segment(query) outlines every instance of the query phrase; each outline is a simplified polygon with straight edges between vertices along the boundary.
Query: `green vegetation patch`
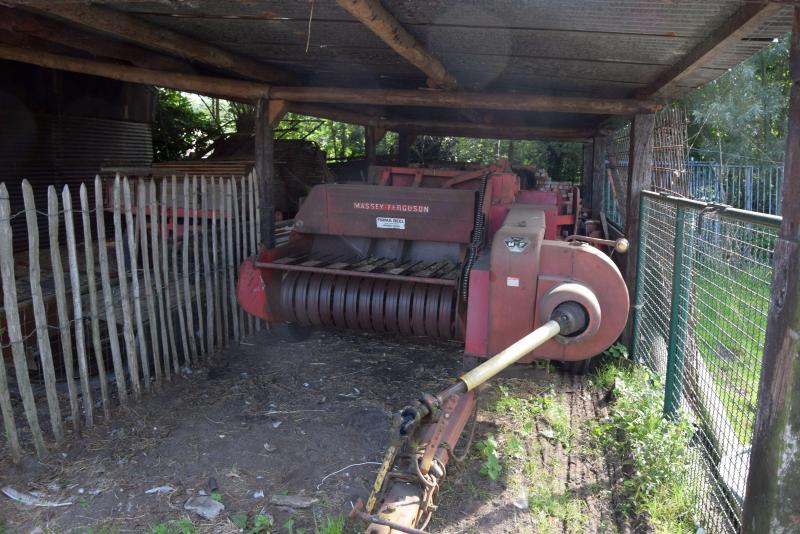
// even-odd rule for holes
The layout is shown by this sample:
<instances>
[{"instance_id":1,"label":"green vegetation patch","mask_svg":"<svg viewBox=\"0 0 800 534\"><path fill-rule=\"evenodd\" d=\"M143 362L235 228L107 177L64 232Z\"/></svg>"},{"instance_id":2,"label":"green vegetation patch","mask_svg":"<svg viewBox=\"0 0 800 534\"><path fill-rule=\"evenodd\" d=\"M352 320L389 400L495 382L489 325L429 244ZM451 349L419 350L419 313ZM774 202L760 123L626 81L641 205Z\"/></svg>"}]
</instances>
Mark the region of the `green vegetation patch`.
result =
<instances>
[{"instance_id":1,"label":"green vegetation patch","mask_svg":"<svg viewBox=\"0 0 800 534\"><path fill-rule=\"evenodd\" d=\"M613 387L613 399L608 416L595 425L593 433L599 445L612 454L621 465L622 476L618 483L618 491L624 515L636 519L644 519L659 533L687 532L695 530L692 506L694 497L686 483L690 461L689 444L693 431L692 424L683 413L674 420L666 420L663 415L663 384L644 367L629 368L613 361L602 366L595 379L596 384L603 387Z\"/></svg>"}]
</instances>

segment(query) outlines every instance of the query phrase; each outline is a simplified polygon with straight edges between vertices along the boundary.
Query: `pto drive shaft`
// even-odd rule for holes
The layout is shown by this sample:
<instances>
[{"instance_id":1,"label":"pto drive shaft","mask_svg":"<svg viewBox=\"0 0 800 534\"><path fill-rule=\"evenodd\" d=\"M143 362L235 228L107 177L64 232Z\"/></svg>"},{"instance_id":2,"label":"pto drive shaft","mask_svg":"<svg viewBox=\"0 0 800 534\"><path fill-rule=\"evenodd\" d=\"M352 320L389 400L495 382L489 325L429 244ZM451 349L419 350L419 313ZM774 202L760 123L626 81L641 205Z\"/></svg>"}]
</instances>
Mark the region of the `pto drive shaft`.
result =
<instances>
[{"instance_id":1,"label":"pto drive shaft","mask_svg":"<svg viewBox=\"0 0 800 534\"><path fill-rule=\"evenodd\" d=\"M457 383L443 391L435 397L427 396L415 405L405 408L401 413L400 436L409 436L422 419L438 410L447 399L455 395L460 395L473 390L559 334L567 336L582 332L587 326L588 316L582 306L574 302L570 301L558 305L553 312L549 321L475 368L461 376Z\"/></svg>"}]
</instances>

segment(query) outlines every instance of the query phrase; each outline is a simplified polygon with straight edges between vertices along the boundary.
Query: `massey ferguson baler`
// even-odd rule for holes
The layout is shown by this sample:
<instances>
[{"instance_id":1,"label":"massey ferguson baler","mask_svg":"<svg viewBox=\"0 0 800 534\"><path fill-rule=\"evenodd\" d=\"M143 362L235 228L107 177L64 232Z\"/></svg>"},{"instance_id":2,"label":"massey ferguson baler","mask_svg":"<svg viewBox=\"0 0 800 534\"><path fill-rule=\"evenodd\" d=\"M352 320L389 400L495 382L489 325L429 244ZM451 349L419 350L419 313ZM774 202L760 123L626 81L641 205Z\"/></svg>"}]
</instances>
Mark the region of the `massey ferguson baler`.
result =
<instances>
[{"instance_id":1,"label":"massey ferguson baler","mask_svg":"<svg viewBox=\"0 0 800 534\"><path fill-rule=\"evenodd\" d=\"M628 292L618 269L604 252L578 239L556 240L560 215L553 194L521 190L519 177L503 162L475 170L380 168L374 184L325 184L314 187L299 209L288 244L263 251L242 265L237 298L246 312L297 333L310 326L462 340L466 357L488 359L437 395L427 395L398 414L393 429L393 440L366 505L359 504L352 513L371 522L368 533L421 532L432 514L445 466L474 408L476 387L513 363L545 359L574 362L594 357L619 337L628 317Z\"/></svg>"}]
</instances>

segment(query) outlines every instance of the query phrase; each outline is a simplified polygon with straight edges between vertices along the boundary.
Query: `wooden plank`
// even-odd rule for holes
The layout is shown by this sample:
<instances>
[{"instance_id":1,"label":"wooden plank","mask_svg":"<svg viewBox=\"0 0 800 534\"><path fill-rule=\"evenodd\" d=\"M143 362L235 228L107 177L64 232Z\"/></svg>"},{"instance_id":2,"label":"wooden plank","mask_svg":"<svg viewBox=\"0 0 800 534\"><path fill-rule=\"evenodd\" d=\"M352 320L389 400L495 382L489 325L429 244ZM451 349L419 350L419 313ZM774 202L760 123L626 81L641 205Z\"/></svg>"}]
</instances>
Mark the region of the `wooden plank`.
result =
<instances>
[{"instance_id":1,"label":"wooden plank","mask_svg":"<svg viewBox=\"0 0 800 534\"><path fill-rule=\"evenodd\" d=\"M223 245L225 252L226 278L226 284L224 294L229 300L229 305L232 334L232 339L239 339L239 323L237 309L235 271L238 267L235 261L234 250L232 210L233 196L232 185L234 181L232 178L224 181L225 191L225 200L224 202L226 217Z\"/></svg>"},{"instance_id":2,"label":"wooden plank","mask_svg":"<svg viewBox=\"0 0 800 534\"><path fill-rule=\"evenodd\" d=\"M182 235L182 260L183 282L184 299L186 319L186 328L185 332L188 340L190 351L186 359L187 363L197 364L199 360L198 358L197 345L195 337L195 325L192 307L192 294L190 286L189 271L189 242L193 231L192 228L191 218L187 210L190 204L190 182L188 176L185 176L183 184L183 199L184 215L182 221L183 234Z\"/></svg>"},{"instance_id":3,"label":"wooden plank","mask_svg":"<svg viewBox=\"0 0 800 534\"><path fill-rule=\"evenodd\" d=\"M158 331L161 342L161 355L162 359L160 363L163 367L166 379L171 380L170 358L171 309L168 303L168 297L164 291L164 281L162 277L161 244L159 237L162 232L163 225L158 223L160 213L158 209L156 186L152 180L144 186L149 192L149 210L152 253L153 281L155 288L156 300L158 304L158 317L157 326L153 327ZM156 362L155 367L159 367L159 362ZM170 316L166 315L168 310L170 312Z\"/></svg>"},{"instance_id":4,"label":"wooden plank","mask_svg":"<svg viewBox=\"0 0 800 534\"><path fill-rule=\"evenodd\" d=\"M105 212L103 204L104 189L100 177L96 176L94 185L95 199L95 210L97 230L98 258L101 274L101 279L108 337L111 351L118 396L121 405L126 406L128 398L126 379L119 340L110 276L110 272L105 227ZM118 202L118 179L116 201Z\"/></svg>"},{"instance_id":5,"label":"wooden plank","mask_svg":"<svg viewBox=\"0 0 800 534\"><path fill-rule=\"evenodd\" d=\"M236 178L231 178L232 202L235 226L235 237L234 262L238 269L243 263L242 244L242 235L241 230L242 224L241 217L244 213L240 212L239 191ZM246 324L244 313L241 307L237 305L236 308L238 316L238 322L240 326L239 334L236 339L239 340L245 336ZM238 270L235 277L238 282Z\"/></svg>"},{"instance_id":6,"label":"wooden plank","mask_svg":"<svg viewBox=\"0 0 800 534\"><path fill-rule=\"evenodd\" d=\"M147 85L153 85L202 94L253 101L270 98L298 102L387 106L411 106L462 109L485 109L532 112L552 112L626 116L637 113L649 113L658 110L660 105L651 100L637 99L615 99L506 93L484 93L480 92L326 87L271 86L264 84L210 76L202 76L146 69L22 48L9 46L0 46L0 58L32 64L47 68L76 72Z\"/></svg>"},{"instance_id":7,"label":"wooden plank","mask_svg":"<svg viewBox=\"0 0 800 534\"><path fill-rule=\"evenodd\" d=\"M39 229L37 219L37 212L34 200L32 187L27 180L23 180L22 189L28 237L28 249L29 279L33 311L35 320L37 341L44 380L51 425L52 430L57 443L63 442L64 433L57 390L49 328L41 285L41 278L39 238ZM70 394L70 403L75 431L79 431L79 410L77 406L77 397ZM75 390L73 381L71 393ZM56 215L58 210L57 205L55 209Z\"/></svg>"},{"instance_id":8,"label":"wooden plank","mask_svg":"<svg viewBox=\"0 0 800 534\"><path fill-rule=\"evenodd\" d=\"M756 30L780 11L782 6L768 2L755 2L744 2L739 9L718 27L712 31L699 43L677 62L658 77L655 81L639 92L639 96L643 97L660 96L668 96L670 88L678 84L699 69L713 62L716 58Z\"/></svg>"},{"instance_id":9,"label":"wooden plank","mask_svg":"<svg viewBox=\"0 0 800 534\"><path fill-rule=\"evenodd\" d=\"M136 337L134 331L134 325L133 311L130 298L125 259L122 225L121 181L119 175L115 179L113 187L113 206L114 242L116 258L116 265L123 323L123 338L126 350L125 356L134 397L138 399L141 395L141 384L139 374L138 354L136 348Z\"/></svg>"},{"instance_id":10,"label":"wooden plank","mask_svg":"<svg viewBox=\"0 0 800 534\"><path fill-rule=\"evenodd\" d=\"M248 198L247 177L242 175L241 182L241 216L242 220L241 229L241 259L240 266L250 255L248 251L249 245L249 241L247 236L248 228L248 218L249 212L247 208L248 204ZM254 320L252 315L247 314L245 320L247 327L245 331L245 335L252 333L254 330Z\"/></svg>"},{"instance_id":11,"label":"wooden plank","mask_svg":"<svg viewBox=\"0 0 800 534\"><path fill-rule=\"evenodd\" d=\"M73 206L69 187L65 185L62 191L62 199L64 210L65 231L67 243L67 250L69 270L70 288L72 296L75 331L75 340L83 403L84 415L87 428L91 428L93 424L93 404L88 364L82 301L82 291L77 251L77 244L74 226Z\"/></svg>"},{"instance_id":12,"label":"wooden plank","mask_svg":"<svg viewBox=\"0 0 800 534\"><path fill-rule=\"evenodd\" d=\"M201 285L201 275L202 265L200 261L200 221L198 201L198 177L193 175L191 188L192 238L193 266L193 275L195 294L194 294L197 317L196 323L198 344L201 353L204 357L208 355L205 338L205 332L203 320L203 289Z\"/></svg>"},{"instance_id":13,"label":"wooden plank","mask_svg":"<svg viewBox=\"0 0 800 534\"><path fill-rule=\"evenodd\" d=\"M459 90L459 84L457 80L444 66L439 60L435 57L412 35L401 24L382 4L379 0L337 0L337 4L344 9L363 24L401 56L428 76L430 85L443 89L452 90Z\"/></svg>"},{"instance_id":14,"label":"wooden plank","mask_svg":"<svg viewBox=\"0 0 800 534\"><path fill-rule=\"evenodd\" d=\"M214 308L213 277L210 260L209 249L209 242L211 238L209 231L208 219L209 215L209 200L208 177L202 176L200 182L201 207L203 215L201 219L202 233L202 272L203 276L205 300L206 338L205 342L207 349L207 354L213 354L215 345L214 336Z\"/></svg>"},{"instance_id":15,"label":"wooden plank","mask_svg":"<svg viewBox=\"0 0 800 534\"><path fill-rule=\"evenodd\" d=\"M92 243L93 239L91 229L90 212L87 188L82 182L79 191L84 241L85 268L89 293L90 317L92 336L92 345L98 372L101 391L102 406L106 420L110 419L110 401L105 360L101 342L99 322L99 312L95 274L95 262Z\"/></svg>"},{"instance_id":16,"label":"wooden plank","mask_svg":"<svg viewBox=\"0 0 800 534\"><path fill-rule=\"evenodd\" d=\"M294 113L362 125L383 131L388 130L415 134L446 135L469 137L480 137L502 139L552 139L587 140L598 134L598 130L594 127L574 128L531 123L522 124L509 122L505 118L492 121L490 116L487 122L474 122L470 121L413 119L390 114L378 116L355 112L323 104L303 103L291 102L289 108Z\"/></svg>"},{"instance_id":17,"label":"wooden plank","mask_svg":"<svg viewBox=\"0 0 800 534\"><path fill-rule=\"evenodd\" d=\"M177 208L177 177L173 175L171 183L171 206L173 207L172 226L172 251L171 256L173 280L175 287L176 308L178 315L178 331L175 337L180 339L182 352L185 364L188 366L191 361L190 352L187 337L187 324L184 314L184 300L182 297L182 292L178 258L178 235L179 231L178 226L177 219L174 213ZM179 371L179 367L175 369L176 375Z\"/></svg>"},{"instance_id":18,"label":"wooden plank","mask_svg":"<svg viewBox=\"0 0 800 534\"><path fill-rule=\"evenodd\" d=\"M624 278L629 292L631 310L634 310L636 295L636 282L641 223L639 219L641 199L641 191L648 187L652 179L652 153L655 116L651 114L640 114L635 116L631 124L630 135L630 145L625 214L625 236L630 243L629 248L625 256ZM633 313L631 313L623 335L623 338L630 351L632 349L633 335Z\"/></svg>"},{"instance_id":19,"label":"wooden plank","mask_svg":"<svg viewBox=\"0 0 800 534\"><path fill-rule=\"evenodd\" d=\"M249 221L250 225L249 229L250 247L249 257L257 254L258 247L258 243L256 234L257 228L255 200L256 176L256 172L251 172L247 178L248 195ZM251 319L253 320L256 332L261 331L261 320L255 318L251 315ZM273 230L271 226L269 230Z\"/></svg>"},{"instance_id":20,"label":"wooden plank","mask_svg":"<svg viewBox=\"0 0 800 534\"><path fill-rule=\"evenodd\" d=\"M10 396L5 361L5 354L2 346L0 346L0 413L3 419L4 433L7 445L11 458L14 463L18 463L22 458L22 452L16 427L16 422Z\"/></svg>"},{"instance_id":21,"label":"wooden plank","mask_svg":"<svg viewBox=\"0 0 800 534\"><path fill-rule=\"evenodd\" d=\"M212 238L211 257L211 267L213 275L213 283L215 331L216 344L220 349L223 345L221 297L218 245L218 225L217 220L220 214L218 190L218 181L213 176L211 179L211 202L212 206L211 233Z\"/></svg>"},{"instance_id":22,"label":"wooden plank","mask_svg":"<svg viewBox=\"0 0 800 534\"><path fill-rule=\"evenodd\" d=\"M97 56L121 60L139 67L175 72L194 73L195 70L191 64L168 55L159 54L151 50L90 32L82 31L76 28L49 18L39 16L17 9L3 7L0 11L0 28L17 34L53 42Z\"/></svg>"},{"instance_id":23,"label":"wooden plank","mask_svg":"<svg viewBox=\"0 0 800 534\"><path fill-rule=\"evenodd\" d=\"M147 319L149 323L149 330L152 354L152 359L156 385L160 386L162 379L161 359L163 355L159 348L159 322L156 318L156 305L153 293L153 281L150 268L150 243L148 238L147 217L145 209L147 205L147 184L142 180L137 180L136 187L137 192L136 213L136 223L138 227L140 253L142 263L144 296L147 307ZM148 360L144 358L143 369ZM140 316L143 320L143 313L139 309ZM154 230L157 227L150 223ZM157 247L157 242L152 244ZM146 350L141 352L146 355ZM151 211L151 216L155 213ZM139 302L141 301L141 292Z\"/></svg>"},{"instance_id":24,"label":"wooden plank","mask_svg":"<svg viewBox=\"0 0 800 534\"><path fill-rule=\"evenodd\" d=\"M273 82L277 81L290 82L295 80L294 76L280 69L213 45L206 40L201 40L176 32L164 27L151 24L139 18L120 11L95 5L77 4L65 4L37 1L34 5L37 10L60 18L81 26L87 27L102 33L112 35L124 41L133 42L158 51L162 51L187 60L225 70L252 79Z\"/></svg>"},{"instance_id":25,"label":"wooden plank","mask_svg":"<svg viewBox=\"0 0 800 534\"><path fill-rule=\"evenodd\" d=\"M150 372L146 332L144 326L142 307L143 296L139 282L138 265L138 230L133 218L131 189L129 180L126 176L122 181L123 209L125 217L126 236L130 262L132 301L133 318L136 326L136 338L138 345L138 355L141 366L145 390L150 390ZM121 268L118 263L118 273L123 274L127 267Z\"/></svg>"},{"instance_id":26,"label":"wooden plank","mask_svg":"<svg viewBox=\"0 0 800 534\"><path fill-rule=\"evenodd\" d=\"M741 533L748 534L771 532L796 532L798 524L798 481L800 477L800 457L796 451L800 440L800 366L797 358L800 353L800 223L800 144L800 6L793 11L793 27L790 50L790 70L791 86L786 144L784 185L781 227L775 245L770 302L767 320L753 441L750 453L749 473L743 511Z\"/></svg>"},{"instance_id":27,"label":"wooden plank","mask_svg":"<svg viewBox=\"0 0 800 534\"><path fill-rule=\"evenodd\" d=\"M11 349L18 390L22 398L25 415L32 433L32 438L37 454L42 455L46 452L46 448L39 423L35 401L30 382L19 316L14 265L13 244L13 236L10 222L11 218L9 198L8 192L4 183L0 183L0 275L2 282L7 335Z\"/></svg>"},{"instance_id":28,"label":"wooden plank","mask_svg":"<svg viewBox=\"0 0 800 534\"><path fill-rule=\"evenodd\" d=\"M165 301L167 330L170 350L172 359L173 371L177 377L180 371L175 333L174 329L173 310L171 299L171 285L169 269L170 265L169 257L170 258L168 242L169 237L168 232L167 180L165 178L161 180L161 188L160 192L161 204L160 214L161 216L161 255L163 274L164 297ZM178 288L176 283L176 293L177 301L181 302L177 292ZM151 214L153 209L152 200L151 201ZM165 371L168 366L165 362ZM175 186L173 184L173 195ZM173 225L173 232L176 230Z\"/></svg>"}]
</instances>

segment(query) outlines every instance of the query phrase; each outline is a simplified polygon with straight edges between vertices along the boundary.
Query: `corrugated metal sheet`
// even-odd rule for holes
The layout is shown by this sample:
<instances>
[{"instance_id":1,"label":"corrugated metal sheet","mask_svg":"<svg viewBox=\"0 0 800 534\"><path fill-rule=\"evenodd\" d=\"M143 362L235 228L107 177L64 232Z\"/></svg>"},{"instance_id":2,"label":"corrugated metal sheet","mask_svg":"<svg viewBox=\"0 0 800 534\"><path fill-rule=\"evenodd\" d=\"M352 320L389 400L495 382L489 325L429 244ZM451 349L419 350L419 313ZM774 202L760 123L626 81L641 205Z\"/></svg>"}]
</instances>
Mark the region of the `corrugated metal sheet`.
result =
<instances>
[{"instance_id":1,"label":"corrugated metal sheet","mask_svg":"<svg viewBox=\"0 0 800 534\"><path fill-rule=\"evenodd\" d=\"M745 0L491 0L383 0L383 4L467 87L477 89L627 97L652 82L736 12ZM194 0L190 2L126 1L107 2L117 9L131 12L148 21L195 37L301 74L305 84L378 87L418 87L424 85L425 77L331 0L315 0L309 35L310 2L253 0L246 2L222 3L211 0ZM674 87L673 96L714 79L790 28L789 8L747 37L751 39L730 47L728 52Z\"/></svg>"},{"instance_id":2,"label":"corrugated metal sheet","mask_svg":"<svg viewBox=\"0 0 800 534\"><path fill-rule=\"evenodd\" d=\"M22 210L21 181L26 178L33 184L37 209L43 212L47 211L47 186L55 185L60 196L61 190L65 184L73 185L73 202L77 203L78 185L83 181L91 181L102 167L114 165L144 166L152 163L152 138L150 125L146 123L80 117L64 115L60 116L29 113L22 111L0 110L0 182L5 182L10 193L12 214ZM24 216L18 216L12 223L15 250L24 249L27 245ZM39 220L40 230L47 227L46 218L40 215Z\"/></svg>"}]
</instances>

